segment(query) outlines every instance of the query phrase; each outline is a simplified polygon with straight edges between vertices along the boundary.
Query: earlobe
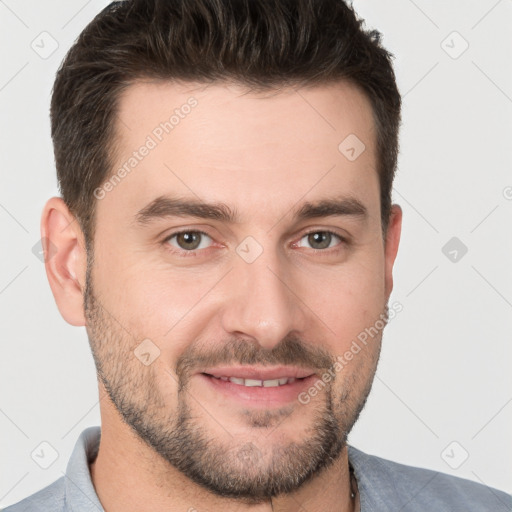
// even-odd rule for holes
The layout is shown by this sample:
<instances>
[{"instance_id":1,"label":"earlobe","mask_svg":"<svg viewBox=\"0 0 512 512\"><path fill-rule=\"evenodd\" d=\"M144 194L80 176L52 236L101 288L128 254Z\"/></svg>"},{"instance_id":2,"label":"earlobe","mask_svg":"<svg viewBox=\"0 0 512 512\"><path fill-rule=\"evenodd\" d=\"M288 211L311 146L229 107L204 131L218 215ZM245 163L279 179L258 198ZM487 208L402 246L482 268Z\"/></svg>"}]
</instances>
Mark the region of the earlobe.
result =
<instances>
[{"instance_id":1,"label":"earlobe","mask_svg":"<svg viewBox=\"0 0 512 512\"><path fill-rule=\"evenodd\" d=\"M79 326L85 325L85 320L83 306L83 297L87 260L84 237L78 222L68 209L61 197L53 197L46 202L42 213L41 222L41 234L43 247L45 255L45 267L50 286L58 308L64 319L72 325Z\"/></svg>"},{"instance_id":2,"label":"earlobe","mask_svg":"<svg viewBox=\"0 0 512 512\"><path fill-rule=\"evenodd\" d=\"M386 301L388 300L393 288L393 267L397 254L401 235L402 217L403 214L400 206L395 203L392 207L386 236L385 257L385 287Z\"/></svg>"}]
</instances>

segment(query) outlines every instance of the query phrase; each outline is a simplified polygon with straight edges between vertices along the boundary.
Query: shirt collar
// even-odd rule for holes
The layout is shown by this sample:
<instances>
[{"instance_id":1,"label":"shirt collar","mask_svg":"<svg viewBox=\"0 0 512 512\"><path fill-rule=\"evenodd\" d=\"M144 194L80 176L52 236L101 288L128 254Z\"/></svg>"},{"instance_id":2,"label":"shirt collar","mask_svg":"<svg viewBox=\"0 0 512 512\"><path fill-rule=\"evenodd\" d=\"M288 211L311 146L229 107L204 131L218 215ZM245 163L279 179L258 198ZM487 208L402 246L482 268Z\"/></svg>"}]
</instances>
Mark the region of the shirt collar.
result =
<instances>
[{"instance_id":1,"label":"shirt collar","mask_svg":"<svg viewBox=\"0 0 512 512\"><path fill-rule=\"evenodd\" d=\"M89 463L93 461L97 456L101 434L101 429L98 425L86 429L81 433L76 443L68 463L65 476L65 497L68 509L73 512L105 512L95 491L90 474Z\"/></svg>"},{"instance_id":2,"label":"shirt collar","mask_svg":"<svg viewBox=\"0 0 512 512\"><path fill-rule=\"evenodd\" d=\"M348 455L349 461L354 469L354 474L356 478L360 500L361 512L395 512L403 509L404 505L400 504L399 493L396 487L396 483L390 475L388 470L383 466L380 458L369 455L357 449L352 446L348 445Z\"/></svg>"}]
</instances>

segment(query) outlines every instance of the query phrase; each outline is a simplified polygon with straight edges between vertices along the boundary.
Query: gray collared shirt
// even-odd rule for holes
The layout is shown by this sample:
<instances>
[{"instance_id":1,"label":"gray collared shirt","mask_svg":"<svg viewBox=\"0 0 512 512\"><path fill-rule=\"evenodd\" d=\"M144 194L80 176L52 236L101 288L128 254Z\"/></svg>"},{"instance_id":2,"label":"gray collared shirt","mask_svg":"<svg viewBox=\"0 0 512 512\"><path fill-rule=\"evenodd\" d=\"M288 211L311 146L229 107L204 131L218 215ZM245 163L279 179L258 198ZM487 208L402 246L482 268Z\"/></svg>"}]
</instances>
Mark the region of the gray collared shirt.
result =
<instances>
[{"instance_id":1,"label":"gray collared shirt","mask_svg":"<svg viewBox=\"0 0 512 512\"><path fill-rule=\"evenodd\" d=\"M357 480L362 512L484 512L512 512L512 496L496 489L477 483L438 472L404 465L367 454L349 445L349 460L353 467ZM100 427L89 427L82 432L77 441L67 466L66 474L55 482L17 503L4 509L4 512L105 512L96 493L90 476L89 463L95 459L98 451L101 432Z\"/></svg>"}]
</instances>

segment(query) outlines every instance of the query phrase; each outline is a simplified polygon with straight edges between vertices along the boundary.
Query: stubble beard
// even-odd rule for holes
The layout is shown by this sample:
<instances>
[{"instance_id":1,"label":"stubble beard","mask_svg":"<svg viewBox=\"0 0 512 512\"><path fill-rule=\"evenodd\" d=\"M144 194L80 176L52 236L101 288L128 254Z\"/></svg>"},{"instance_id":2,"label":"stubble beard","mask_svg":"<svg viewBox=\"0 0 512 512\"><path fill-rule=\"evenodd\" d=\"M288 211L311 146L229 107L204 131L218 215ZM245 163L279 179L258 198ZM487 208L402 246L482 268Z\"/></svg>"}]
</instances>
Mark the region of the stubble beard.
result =
<instances>
[{"instance_id":1,"label":"stubble beard","mask_svg":"<svg viewBox=\"0 0 512 512\"><path fill-rule=\"evenodd\" d=\"M296 403L285 410L264 411L244 410L246 422L259 436L257 441L238 441L226 431L224 439L213 436L207 425L213 421L190 393L189 373L177 371L177 407L171 411L158 385L157 365L144 366L133 354L133 349L137 344L131 336L125 332L103 307L95 295L92 285L91 272L88 264L84 297L84 304L89 340L98 375L109 397L125 423L153 450L165 461L195 483L218 497L231 498L249 504L265 503L277 496L298 490L301 486L333 465L346 445L348 435L363 409L370 391L380 352L380 346L361 366L367 376L361 384L361 371L353 371L344 383L343 391L336 393L331 381L315 400L306 406ZM297 422L304 418L310 423L301 442L281 442L283 436L274 437L289 414L294 414ZM246 343L234 343L229 350L233 362L264 361L260 349ZM276 354L276 364L293 364L293 359L303 353L300 341L293 339L285 342ZM285 354L287 360L279 359L278 354ZM274 357L266 354L264 360L268 361ZM360 389L358 397L353 391ZM311 410L306 416L306 408Z\"/></svg>"}]
</instances>

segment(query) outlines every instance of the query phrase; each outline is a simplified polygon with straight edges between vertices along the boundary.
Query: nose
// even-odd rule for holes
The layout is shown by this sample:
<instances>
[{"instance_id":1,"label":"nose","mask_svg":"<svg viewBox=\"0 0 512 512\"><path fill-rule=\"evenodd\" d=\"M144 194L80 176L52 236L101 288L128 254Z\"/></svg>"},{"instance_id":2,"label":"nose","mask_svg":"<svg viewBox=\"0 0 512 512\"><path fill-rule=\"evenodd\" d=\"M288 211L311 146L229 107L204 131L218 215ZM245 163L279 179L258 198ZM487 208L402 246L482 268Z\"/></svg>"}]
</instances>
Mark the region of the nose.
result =
<instances>
[{"instance_id":1,"label":"nose","mask_svg":"<svg viewBox=\"0 0 512 512\"><path fill-rule=\"evenodd\" d=\"M255 262L248 263L239 258L235 263L233 269L228 275L228 279L225 284L226 296L222 310L222 328L231 335L250 337L256 340L262 348L270 350L286 337L292 333L300 336L308 326L307 308L300 296L300 283L294 281L291 270L285 268L286 263L281 263L277 256L270 255L265 250Z\"/></svg>"}]
</instances>

